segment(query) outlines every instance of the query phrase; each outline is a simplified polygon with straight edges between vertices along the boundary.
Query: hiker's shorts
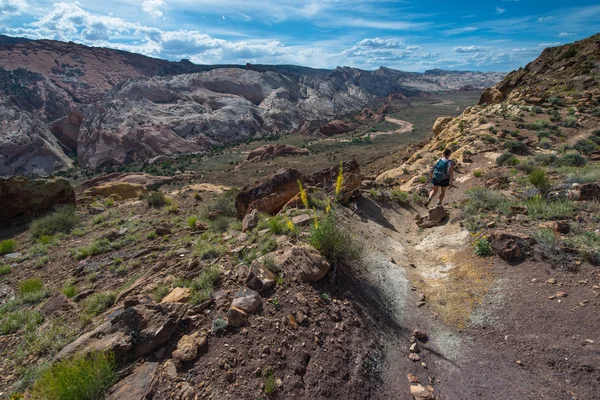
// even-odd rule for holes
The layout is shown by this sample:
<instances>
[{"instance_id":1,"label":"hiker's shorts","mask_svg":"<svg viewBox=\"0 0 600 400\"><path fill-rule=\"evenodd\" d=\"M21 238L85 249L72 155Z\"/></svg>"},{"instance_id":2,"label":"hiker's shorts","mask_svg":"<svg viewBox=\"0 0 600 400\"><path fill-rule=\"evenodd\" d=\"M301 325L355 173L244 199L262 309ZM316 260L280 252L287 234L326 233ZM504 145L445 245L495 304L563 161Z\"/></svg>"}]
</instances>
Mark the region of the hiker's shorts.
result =
<instances>
[{"instance_id":1,"label":"hiker's shorts","mask_svg":"<svg viewBox=\"0 0 600 400\"><path fill-rule=\"evenodd\" d=\"M435 179L432 180L432 183L434 186L447 187L450 185L450 179L448 178L444 179L439 181Z\"/></svg>"}]
</instances>

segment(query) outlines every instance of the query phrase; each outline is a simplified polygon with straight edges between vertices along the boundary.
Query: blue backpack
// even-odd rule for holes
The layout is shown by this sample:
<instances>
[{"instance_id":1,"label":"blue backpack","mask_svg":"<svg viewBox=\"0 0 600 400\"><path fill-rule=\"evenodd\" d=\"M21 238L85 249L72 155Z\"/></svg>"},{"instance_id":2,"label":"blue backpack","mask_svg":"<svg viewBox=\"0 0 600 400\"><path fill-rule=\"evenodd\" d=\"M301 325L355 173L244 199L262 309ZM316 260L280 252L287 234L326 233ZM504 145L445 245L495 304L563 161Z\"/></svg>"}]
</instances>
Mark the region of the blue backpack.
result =
<instances>
[{"instance_id":1,"label":"blue backpack","mask_svg":"<svg viewBox=\"0 0 600 400\"><path fill-rule=\"evenodd\" d=\"M449 173L448 173L450 165L450 160L446 159L439 159L436 163L434 167L433 175L433 179L437 181L442 181L449 178Z\"/></svg>"}]
</instances>

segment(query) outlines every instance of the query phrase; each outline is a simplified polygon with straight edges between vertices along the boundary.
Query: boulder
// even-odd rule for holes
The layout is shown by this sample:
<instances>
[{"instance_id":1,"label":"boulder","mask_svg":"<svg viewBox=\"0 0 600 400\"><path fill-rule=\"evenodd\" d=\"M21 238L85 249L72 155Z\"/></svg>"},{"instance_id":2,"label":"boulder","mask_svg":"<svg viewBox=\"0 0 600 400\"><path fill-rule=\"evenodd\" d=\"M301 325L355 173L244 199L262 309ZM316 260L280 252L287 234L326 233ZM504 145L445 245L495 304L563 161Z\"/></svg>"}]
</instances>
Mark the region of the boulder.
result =
<instances>
[{"instance_id":1,"label":"boulder","mask_svg":"<svg viewBox=\"0 0 600 400\"><path fill-rule=\"evenodd\" d=\"M413 396L414 400L434 400L437 398L436 397L433 390L434 389L426 388L420 384L415 384L417 385L411 385L410 390L412 396Z\"/></svg>"},{"instance_id":2,"label":"boulder","mask_svg":"<svg viewBox=\"0 0 600 400\"><path fill-rule=\"evenodd\" d=\"M191 296L191 288L185 288L179 287L172 290L167 296L162 299L161 303L170 303L168 302L177 303L187 303Z\"/></svg>"},{"instance_id":3,"label":"boulder","mask_svg":"<svg viewBox=\"0 0 600 400\"><path fill-rule=\"evenodd\" d=\"M119 309L109 314L106 321L95 329L84 334L62 349L56 356L55 360L61 360L77 355L85 355L95 351L112 351L116 357L122 357L134 359L143 356L170 339L172 334L176 331L187 309L187 305L180 303L162 303L158 304L147 303Z\"/></svg>"},{"instance_id":4,"label":"boulder","mask_svg":"<svg viewBox=\"0 0 600 400\"><path fill-rule=\"evenodd\" d=\"M258 292L254 290L247 288L240 288L236 294L232 303L232 307L240 309L247 313L254 312L262 306L262 300Z\"/></svg>"},{"instance_id":5,"label":"boulder","mask_svg":"<svg viewBox=\"0 0 600 400\"><path fill-rule=\"evenodd\" d=\"M431 209L426 217L420 217L417 221L417 225L422 228L430 228L438 225L445 219L449 217L449 214L441 204Z\"/></svg>"},{"instance_id":6,"label":"boulder","mask_svg":"<svg viewBox=\"0 0 600 400\"><path fill-rule=\"evenodd\" d=\"M265 160L263 159L273 158L281 156L294 155L309 155L310 151L304 148L300 148L293 146L285 144L271 144L263 146L251 151L247 156L246 161Z\"/></svg>"},{"instance_id":7,"label":"boulder","mask_svg":"<svg viewBox=\"0 0 600 400\"><path fill-rule=\"evenodd\" d=\"M60 178L52 179L30 179L26 177L17 176L6 179L0 179L0 222L6 222L15 219L30 219L48 212L60 205L68 205L75 206L76 202L74 190L69 182L65 179Z\"/></svg>"},{"instance_id":8,"label":"boulder","mask_svg":"<svg viewBox=\"0 0 600 400\"><path fill-rule=\"evenodd\" d=\"M254 260L252 264L246 279L246 283L248 287L255 290L259 292L267 291L273 287L275 283L275 276L264 264L265 259L268 255Z\"/></svg>"},{"instance_id":9,"label":"boulder","mask_svg":"<svg viewBox=\"0 0 600 400\"><path fill-rule=\"evenodd\" d=\"M50 126L50 130L55 137L60 141L60 143L70 150L75 152L77 149L77 142L81 125L84 117L80 112L75 111L66 116L53 122Z\"/></svg>"},{"instance_id":10,"label":"boulder","mask_svg":"<svg viewBox=\"0 0 600 400\"><path fill-rule=\"evenodd\" d=\"M320 253L313 247L306 245L297 245L285 250L280 250L275 253L275 262L281 270L285 269L289 273L297 274L298 278L305 282L315 282L323 278L330 269L330 265L326 259L322 257Z\"/></svg>"},{"instance_id":11,"label":"boulder","mask_svg":"<svg viewBox=\"0 0 600 400\"><path fill-rule=\"evenodd\" d=\"M362 183L362 177L359 165L357 161L353 159L342 162L342 171L343 181L340 193L338 197L338 201L343 204L346 204L354 194L358 192ZM323 169L305 177L306 183L310 185L324 188L330 192L334 192L336 186L337 178L339 174L339 165Z\"/></svg>"},{"instance_id":12,"label":"boulder","mask_svg":"<svg viewBox=\"0 0 600 400\"><path fill-rule=\"evenodd\" d=\"M246 323L248 319L247 313L237 307L231 306L227 314L228 325L235 327L239 327Z\"/></svg>"},{"instance_id":13,"label":"boulder","mask_svg":"<svg viewBox=\"0 0 600 400\"><path fill-rule=\"evenodd\" d=\"M47 317L50 316L63 313L67 313L75 311L77 308L77 304L65 296L63 293L57 292L46 301L40 310L43 315Z\"/></svg>"},{"instance_id":14,"label":"boulder","mask_svg":"<svg viewBox=\"0 0 600 400\"><path fill-rule=\"evenodd\" d=\"M535 241L532 237L515 232L497 231L491 235L490 240L492 248L496 254L506 261L512 263L523 261L531 251Z\"/></svg>"},{"instance_id":15,"label":"boulder","mask_svg":"<svg viewBox=\"0 0 600 400\"><path fill-rule=\"evenodd\" d=\"M177 349L173 353L173 357L178 360L182 362L186 362L196 360L198 353L198 349L204 346L207 342L206 336L200 335L198 331L191 335L184 335L179 341L177 345Z\"/></svg>"},{"instance_id":16,"label":"boulder","mask_svg":"<svg viewBox=\"0 0 600 400\"><path fill-rule=\"evenodd\" d=\"M579 201L586 201L593 200L600 201L600 182L591 182L593 183L578 184L574 184L571 189L568 193L568 198L572 200Z\"/></svg>"},{"instance_id":17,"label":"boulder","mask_svg":"<svg viewBox=\"0 0 600 400\"><path fill-rule=\"evenodd\" d=\"M282 169L265 178L260 182L243 187L236 197L235 204L239 219L243 219L250 211L257 210L272 215L277 214L289 200L299 192L298 181L304 180L302 175L297 169Z\"/></svg>"},{"instance_id":18,"label":"boulder","mask_svg":"<svg viewBox=\"0 0 600 400\"><path fill-rule=\"evenodd\" d=\"M124 399L133 400L143 400L147 399L148 394L152 391L156 382L155 378L159 363L155 362L146 362L134 368L133 372L112 387L109 391L106 400L120 400Z\"/></svg>"},{"instance_id":19,"label":"boulder","mask_svg":"<svg viewBox=\"0 0 600 400\"><path fill-rule=\"evenodd\" d=\"M319 128L318 133L326 136L330 136L350 132L356 129L356 125L339 120L333 120L324 125Z\"/></svg>"},{"instance_id":20,"label":"boulder","mask_svg":"<svg viewBox=\"0 0 600 400\"><path fill-rule=\"evenodd\" d=\"M432 128L432 130L434 134L434 136L436 136L441 133L444 128L453 120L453 117L445 116L447 117L441 117L437 118Z\"/></svg>"},{"instance_id":21,"label":"boulder","mask_svg":"<svg viewBox=\"0 0 600 400\"><path fill-rule=\"evenodd\" d=\"M301 214L295 216L291 218L291 222L296 226L306 226L310 224L314 218L307 214Z\"/></svg>"},{"instance_id":22,"label":"boulder","mask_svg":"<svg viewBox=\"0 0 600 400\"><path fill-rule=\"evenodd\" d=\"M140 184L124 182L111 182L92 187L85 191L85 195L92 196L110 197L114 195L120 196L120 198L124 200L129 199L137 199L140 195L144 195L148 193L146 187Z\"/></svg>"},{"instance_id":23,"label":"boulder","mask_svg":"<svg viewBox=\"0 0 600 400\"><path fill-rule=\"evenodd\" d=\"M248 214L243 218L242 225L242 232L245 232L253 230L257 225L259 220L259 214L258 210L254 209L253 211Z\"/></svg>"},{"instance_id":24,"label":"boulder","mask_svg":"<svg viewBox=\"0 0 600 400\"><path fill-rule=\"evenodd\" d=\"M501 91L495 87L490 87L485 90L482 94L478 105L489 104L497 104L502 102L506 98L506 94Z\"/></svg>"}]
</instances>

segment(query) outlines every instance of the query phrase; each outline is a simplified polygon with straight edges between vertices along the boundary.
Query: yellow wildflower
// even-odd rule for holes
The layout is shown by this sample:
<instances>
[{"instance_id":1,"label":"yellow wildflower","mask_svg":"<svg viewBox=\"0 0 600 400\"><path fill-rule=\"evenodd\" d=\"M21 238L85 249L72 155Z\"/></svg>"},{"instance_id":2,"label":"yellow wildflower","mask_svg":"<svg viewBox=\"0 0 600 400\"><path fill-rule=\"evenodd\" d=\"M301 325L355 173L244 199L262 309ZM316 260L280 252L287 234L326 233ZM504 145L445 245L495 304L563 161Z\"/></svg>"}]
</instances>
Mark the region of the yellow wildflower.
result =
<instances>
[{"instance_id":1,"label":"yellow wildflower","mask_svg":"<svg viewBox=\"0 0 600 400\"><path fill-rule=\"evenodd\" d=\"M295 227L293 223L290 218L286 215L285 217L286 221L286 224L290 232L294 232L295 231Z\"/></svg>"},{"instance_id":2,"label":"yellow wildflower","mask_svg":"<svg viewBox=\"0 0 600 400\"><path fill-rule=\"evenodd\" d=\"M341 161L340 163L339 170L336 182L335 193L336 197L340 195L342 189L343 181L343 166Z\"/></svg>"},{"instance_id":3,"label":"yellow wildflower","mask_svg":"<svg viewBox=\"0 0 600 400\"><path fill-rule=\"evenodd\" d=\"M306 190L303 188L302 184L299 179L297 182L298 182L300 198L305 208L308 209L309 207L308 202L308 198Z\"/></svg>"},{"instance_id":4,"label":"yellow wildflower","mask_svg":"<svg viewBox=\"0 0 600 400\"><path fill-rule=\"evenodd\" d=\"M317 213L315 208L313 208L314 214L314 226L317 230L319 227L319 223Z\"/></svg>"},{"instance_id":5,"label":"yellow wildflower","mask_svg":"<svg viewBox=\"0 0 600 400\"><path fill-rule=\"evenodd\" d=\"M331 202L329 198L328 197L328 201L325 211L328 215L329 214L331 210Z\"/></svg>"}]
</instances>

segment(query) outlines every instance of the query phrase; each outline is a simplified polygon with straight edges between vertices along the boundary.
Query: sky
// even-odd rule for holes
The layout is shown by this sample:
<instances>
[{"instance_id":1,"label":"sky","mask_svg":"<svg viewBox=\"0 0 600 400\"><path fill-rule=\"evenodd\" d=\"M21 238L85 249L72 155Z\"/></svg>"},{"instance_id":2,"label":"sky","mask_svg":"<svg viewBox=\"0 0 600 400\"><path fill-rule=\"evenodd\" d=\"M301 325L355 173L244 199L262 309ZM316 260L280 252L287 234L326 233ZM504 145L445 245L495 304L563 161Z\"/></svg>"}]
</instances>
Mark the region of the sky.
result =
<instances>
[{"instance_id":1,"label":"sky","mask_svg":"<svg viewBox=\"0 0 600 400\"><path fill-rule=\"evenodd\" d=\"M408 71L422 72L434 68L479 71L509 71L523 66L538 56L544 48L572 42L600 32L600 3L596 0L435 0L431 1L405 0L393 1L373 0L105 0L60 2L43 0L0 0L0 34L38 39L53 39L124 50L175 61L187 59L200 64L259 64L293 64L321 68L348 66L372 70L382 66Z\"/></svg>"}]
</instances>

